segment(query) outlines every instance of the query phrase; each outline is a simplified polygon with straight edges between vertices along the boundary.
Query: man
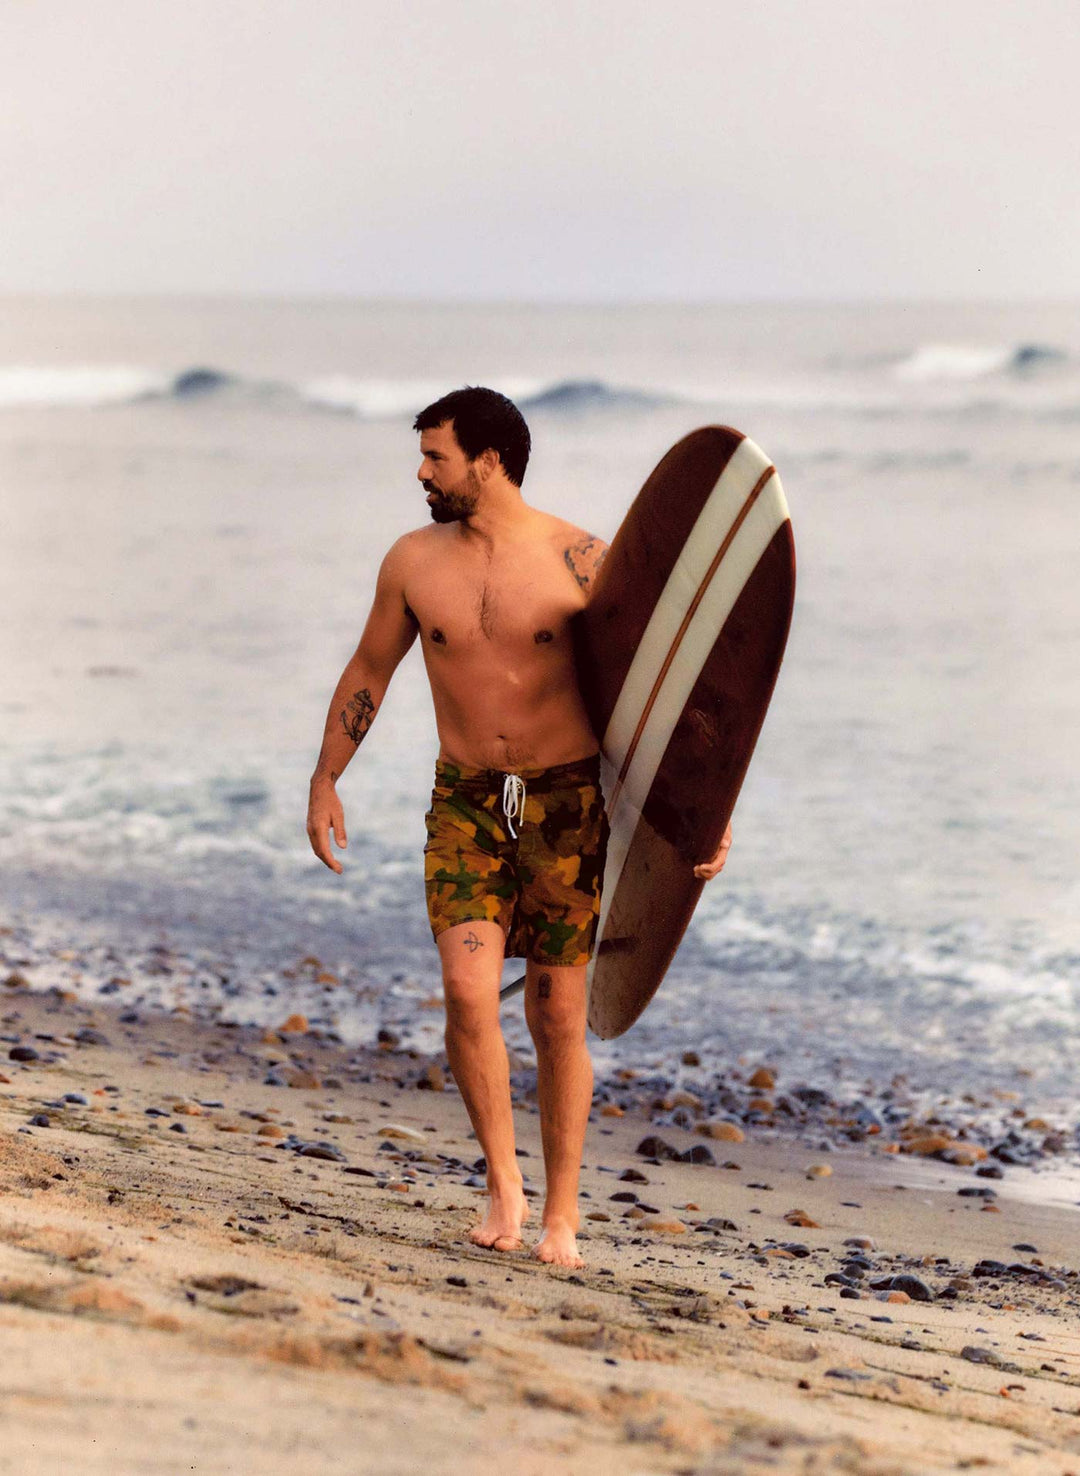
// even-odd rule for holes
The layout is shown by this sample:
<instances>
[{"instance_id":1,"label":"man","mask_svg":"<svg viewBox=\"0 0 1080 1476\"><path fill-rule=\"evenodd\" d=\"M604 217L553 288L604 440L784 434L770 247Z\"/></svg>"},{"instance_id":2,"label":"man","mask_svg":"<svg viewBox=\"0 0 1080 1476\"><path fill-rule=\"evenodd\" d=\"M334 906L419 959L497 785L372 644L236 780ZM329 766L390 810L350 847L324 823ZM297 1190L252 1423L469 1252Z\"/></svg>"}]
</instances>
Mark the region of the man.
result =
<instances>
[{"instance_id":1,"label":"man","mask_svg":"<svg viewBox=\"0 0 1080 1476\"><path fill-rule=\"evenodd\" d=\"M528 427L513 402L489 389L470 387L446 395L416 416L422 460L418 472L434 524L400 537L382 561L371 611L359 644L334 692L310 792L308 832L315 854L336 873L343 870L329 844L347 845L343 811L334 786L373 723L395 668L419 635L431 687L440 744L425 847L425 884L430 922L442 963L448 1059L487 1163L487 1215L469 1234L472 1242L501 1251L519 1249L529 1209L515 1152L507 1054L499 1023L499 988L504 954L526 958L525 1014L536 1048L546 1196L535 1256L545 1262L578 1268L578 1180L594 1080L585 1040L585 975L598 919L606 830L599 776L599 749L576 682L570 621L587 603L607 545L578 527L526 504L520 493L531 445ZM723 869L731 828L714 858L695 870L705 879Z\"/></svg>"}]
</instances>

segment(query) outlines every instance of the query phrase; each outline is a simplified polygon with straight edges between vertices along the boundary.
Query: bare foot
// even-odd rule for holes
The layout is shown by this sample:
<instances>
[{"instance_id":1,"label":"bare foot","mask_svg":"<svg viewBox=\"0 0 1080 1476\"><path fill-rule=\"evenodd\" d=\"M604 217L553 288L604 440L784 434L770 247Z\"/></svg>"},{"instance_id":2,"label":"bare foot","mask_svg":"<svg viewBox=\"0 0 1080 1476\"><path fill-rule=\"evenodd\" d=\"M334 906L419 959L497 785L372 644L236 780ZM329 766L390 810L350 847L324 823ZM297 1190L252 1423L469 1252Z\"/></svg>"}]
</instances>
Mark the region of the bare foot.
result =
<instances>
[{"instance_id":1,"label":"bare foot","mask_svg":"<svg viewBox=\"0 0 1080 1476\"><path fill-rule=\"evenodd\" d=\"M542 1262L580 1269L585 1265L577 1249L576 1228L570 1220L564 1217L552 1217L546 1221L540 1237L534 1247L534 1256Z\"/></svg>"},{"instance_id":2,"label":"bare foot","mask_svg":"<svg viewBox=\"0 0 1080 1476\"><path fill-rule=\"evenodd\" d=\"M521 1229L530 1212L523 1190L519 1188L504 1192L492 1190L490 1203L483 1221L469 1232L469 1239L475 1244L500 1251L510 1251L522 1248Z\"/></svg>"}]
</instances>

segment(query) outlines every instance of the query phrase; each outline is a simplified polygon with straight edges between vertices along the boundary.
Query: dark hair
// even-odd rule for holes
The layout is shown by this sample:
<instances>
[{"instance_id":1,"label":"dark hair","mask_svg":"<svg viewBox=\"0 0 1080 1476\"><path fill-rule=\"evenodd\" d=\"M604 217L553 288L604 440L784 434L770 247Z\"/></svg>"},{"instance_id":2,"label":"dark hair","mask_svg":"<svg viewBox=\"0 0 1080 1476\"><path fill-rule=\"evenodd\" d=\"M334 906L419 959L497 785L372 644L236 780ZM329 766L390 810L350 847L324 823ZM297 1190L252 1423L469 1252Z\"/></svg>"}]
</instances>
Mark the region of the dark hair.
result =
<instances>
[{"instance_id":1,"label":"dark hair","mask_svg":"<svg viewBox=\"0 0 1080 1476\"><path fill-rule=\"evenodd\" d=\"M469 460L474 460L488 448L498 452L507 479L519 488L522 484L531 448L530 431L521 413L511 400L497 391L480 386L468 386L447 394L428 406L417 415L413 427L417 432L437 428L450 420L458 444Z\"/></svg>"}]
</instances>

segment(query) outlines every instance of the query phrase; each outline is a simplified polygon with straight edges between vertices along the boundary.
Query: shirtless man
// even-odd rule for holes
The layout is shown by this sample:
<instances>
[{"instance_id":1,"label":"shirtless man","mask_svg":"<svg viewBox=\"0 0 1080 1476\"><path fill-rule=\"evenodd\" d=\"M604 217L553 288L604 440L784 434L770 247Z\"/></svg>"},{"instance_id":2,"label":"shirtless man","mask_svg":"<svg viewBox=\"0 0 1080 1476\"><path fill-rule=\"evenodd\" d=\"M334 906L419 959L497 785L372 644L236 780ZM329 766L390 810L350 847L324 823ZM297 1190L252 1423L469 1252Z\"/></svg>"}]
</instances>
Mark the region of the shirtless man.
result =
<instances>
[{"instance_id":1,"label":"shirtless man","mask_svg":"<svg viewBox=\"0 0 1080 1476\"><path fill-rule=\"evenodd\" d=\"M597 924L606 838L598 750L576 680L569 623L586 603L607 547L602 541L568 522L527 505L520 492L530 448L529 430L513 402L489 389L468 388L446 395L416 417L422 460L418 471L434 524L403 535L383 559L368 623L331 699L320 757L311 781L307 829L315 854L336 873L343 870L329 844L347 845L343 809L334 786L374 721L394 671L419 634L431 688L440 743L425 848L425 889L443 974L448 1059L487 1163L488 1213L470 1233L472 1242L502 1251L519 1249L529 1209L515 1150L507 1055L499 1021L499 988L504 954L526 958L525 1015L536 1048L546 1196L535 1256L545 1262L578 1268L578 1180L594 1083L586 1042L585 975ZM730 827L714 859L694 869L706 880L722 869L730 842Z\"/></svg>"}]
</instances>

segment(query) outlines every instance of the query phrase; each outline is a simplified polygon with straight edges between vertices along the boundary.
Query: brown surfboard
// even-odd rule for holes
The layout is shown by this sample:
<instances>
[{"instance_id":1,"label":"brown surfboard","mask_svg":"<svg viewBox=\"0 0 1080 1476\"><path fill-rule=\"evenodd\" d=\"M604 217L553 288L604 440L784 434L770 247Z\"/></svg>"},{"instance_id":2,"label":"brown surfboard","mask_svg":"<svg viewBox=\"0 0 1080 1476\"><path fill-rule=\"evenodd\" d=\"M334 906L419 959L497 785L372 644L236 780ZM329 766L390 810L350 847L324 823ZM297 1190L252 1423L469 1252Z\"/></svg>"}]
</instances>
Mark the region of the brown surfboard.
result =
<instances>
[{"instance_id":1,"label":"brown surfboard","mask_svg":"<svg viewBox=\"0 0 1080 1476\"><path fill-rule=\"evenodd\" d=\"M791 522L779 478L769 459L749 438L728 427L705 427L686 436L662 459L641 490L616 535L588 605L576 623L576 651L581 689L602 748L605 797L611 830L596 951L589 972L589 1025L603 1039L619 1035L638 1018L663 980L705 884L694 877L693 866L713 856L731 816L769 704L785 647L794 600L795 560Z\"/></svg>"}]
</instances>

